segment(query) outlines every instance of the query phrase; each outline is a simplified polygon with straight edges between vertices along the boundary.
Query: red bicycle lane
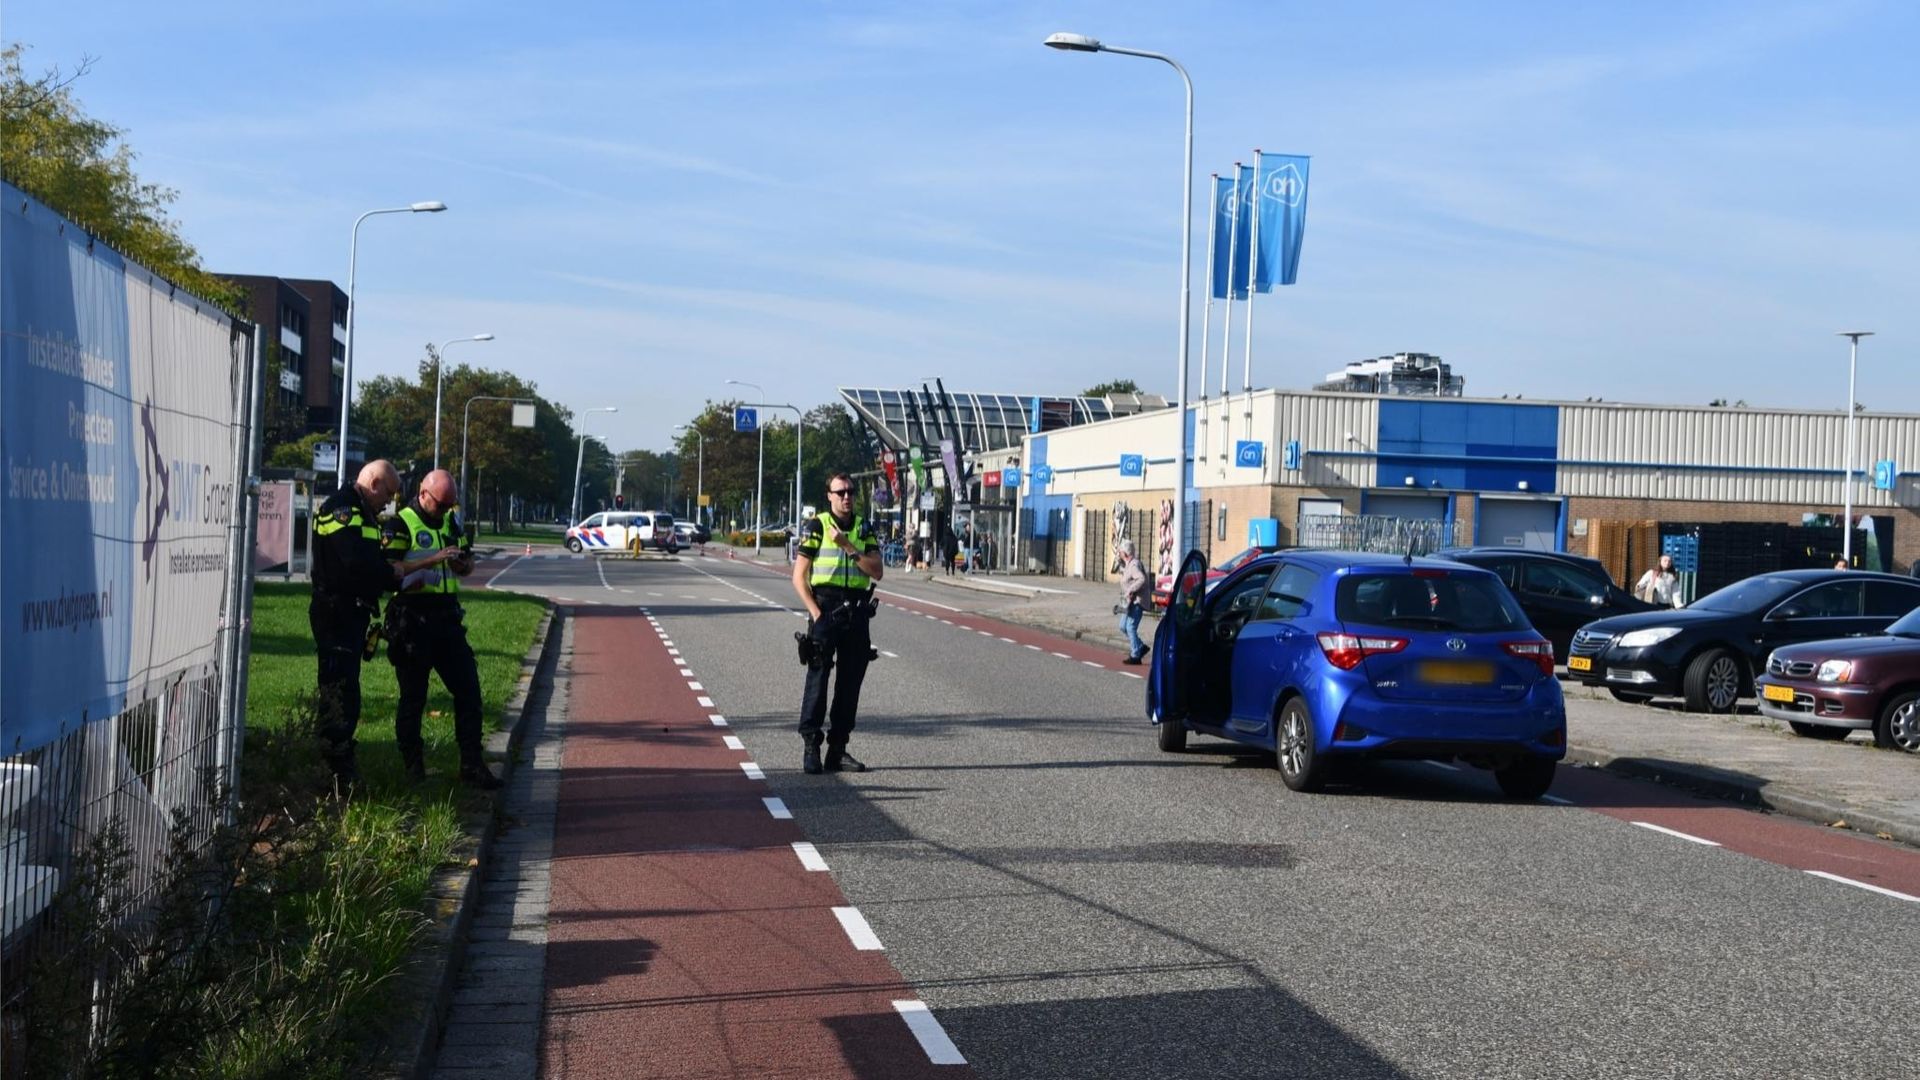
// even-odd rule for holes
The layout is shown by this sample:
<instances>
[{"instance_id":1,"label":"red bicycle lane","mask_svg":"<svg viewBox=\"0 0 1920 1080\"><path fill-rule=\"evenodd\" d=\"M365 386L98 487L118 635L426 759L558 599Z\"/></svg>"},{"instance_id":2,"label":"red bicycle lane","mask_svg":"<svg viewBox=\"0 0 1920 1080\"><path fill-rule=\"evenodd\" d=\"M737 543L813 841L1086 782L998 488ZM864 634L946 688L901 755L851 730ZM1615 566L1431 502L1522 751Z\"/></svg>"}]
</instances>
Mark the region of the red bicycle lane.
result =
<instances>
[{"instance_id":1,"label":"red bicycle lane","mask_svg":"<svg viewBox=\"0 0 1920 1080\"><path fill-rule=\"evenodd\" d=\"M945 1037L806 842L800 822L776 816L764 780L742 749L733 749L682 660L667 653L666 631L640 608L576 609L568 723L556 814L542 1043L543 1071L548 1077L948 1077L972 1075Z\"/></svg>"}]
</instances>

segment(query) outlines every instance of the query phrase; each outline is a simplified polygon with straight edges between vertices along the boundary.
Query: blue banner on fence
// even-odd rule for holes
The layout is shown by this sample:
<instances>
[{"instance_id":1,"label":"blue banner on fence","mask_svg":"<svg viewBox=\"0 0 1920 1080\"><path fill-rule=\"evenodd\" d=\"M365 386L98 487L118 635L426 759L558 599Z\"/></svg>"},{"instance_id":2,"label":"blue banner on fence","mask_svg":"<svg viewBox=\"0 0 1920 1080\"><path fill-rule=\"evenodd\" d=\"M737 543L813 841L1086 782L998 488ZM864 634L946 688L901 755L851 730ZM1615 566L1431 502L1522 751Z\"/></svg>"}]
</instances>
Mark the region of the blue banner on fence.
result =
<instances>
[{"instance_id":1,"label":"blue banner on fence","mask_svg":"<svg viewBox=\"0 0 1920 1080\"><path fill-rule=\"evenodd\" d=\"M1270 292L1275 284L1290 285L1295 283L1306 215L1309 157L1294 155L1261 155L1258 184L1261 195L1258 216L1260 236L1255 285L1258 292Z\"/></svg>"}]
</instances>

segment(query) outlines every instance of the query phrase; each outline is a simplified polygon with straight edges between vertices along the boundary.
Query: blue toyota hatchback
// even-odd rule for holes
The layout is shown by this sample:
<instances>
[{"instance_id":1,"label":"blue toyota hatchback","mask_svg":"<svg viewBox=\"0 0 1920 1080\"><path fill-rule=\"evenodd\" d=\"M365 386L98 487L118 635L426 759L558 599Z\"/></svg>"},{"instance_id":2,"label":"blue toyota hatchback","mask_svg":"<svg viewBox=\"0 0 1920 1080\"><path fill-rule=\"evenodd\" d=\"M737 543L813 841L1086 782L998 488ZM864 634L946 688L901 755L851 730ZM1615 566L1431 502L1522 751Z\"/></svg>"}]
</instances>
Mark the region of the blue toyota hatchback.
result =
<instances>
[{"instance_id":1,"label":"blue toyota hatchback","mask_svg":"<svg viewBox=\"0 0 1920 1080\"><path fill-rule=\"evenodd\" d=\"M1284 783L1297 792L1317 789L1342 758L1458 759L1492 770L1502 790L1513 799L1536 799L1547 791L1566 746L1565 710L1551 644L1534 629L1496 575L1458 562L1345 551L1293 550L1259 558L1208 588L1203 555L1191 552L1182 563L1166 617L1155 634L1146 705L1163 751L1183 751L1190 731L1274 750Z\"/></svg>"}]
</instances>

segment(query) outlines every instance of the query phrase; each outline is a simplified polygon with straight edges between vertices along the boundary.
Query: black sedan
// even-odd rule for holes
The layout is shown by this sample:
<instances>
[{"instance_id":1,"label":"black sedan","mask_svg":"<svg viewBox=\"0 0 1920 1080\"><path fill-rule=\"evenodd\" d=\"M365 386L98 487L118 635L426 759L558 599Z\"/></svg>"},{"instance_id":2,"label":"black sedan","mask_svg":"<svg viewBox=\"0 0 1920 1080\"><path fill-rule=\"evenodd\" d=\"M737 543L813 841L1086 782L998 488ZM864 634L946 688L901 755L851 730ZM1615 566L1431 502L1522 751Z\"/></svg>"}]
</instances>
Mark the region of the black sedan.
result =
<instances>
[{"instance_id":1,"label":"black sedan","mask_svg":"<svg viewBox=\"0 0 1920 1080\"><path fill-rule=\"evenodd\" d=\"M1433 555L1494 571L1508 588L1534 628L1553 644L1557 660L1565 661L1569 657L1571 641L1577 630L1595 620L1611 616L1664 609L1636 598L1613 582L1605 567L1598 560L1559 552L1505 547L1442 548Z\"/></svg>"},{"instance_id":2,"label":"black sedan","mask_svg":"<svg viewBox=\"0 0 1920 1080\"><path fill-rule=\"evenodd\" d=\"M1801 642L1877 634L1920 604L1920 580L1877 573L1837 570L1798 570L1764 574L1739 581L1676 610L1659 610L1597 620L1575 633L1568 662L1569 674L1589 685L1606 686L1616 699L1638 702L1655 697L1682 697L1689 712L1730 712L1740 697L1753 697L1753 675L1764 670L1768 654L1776 647Z\"/></svg>"}]
</instances>

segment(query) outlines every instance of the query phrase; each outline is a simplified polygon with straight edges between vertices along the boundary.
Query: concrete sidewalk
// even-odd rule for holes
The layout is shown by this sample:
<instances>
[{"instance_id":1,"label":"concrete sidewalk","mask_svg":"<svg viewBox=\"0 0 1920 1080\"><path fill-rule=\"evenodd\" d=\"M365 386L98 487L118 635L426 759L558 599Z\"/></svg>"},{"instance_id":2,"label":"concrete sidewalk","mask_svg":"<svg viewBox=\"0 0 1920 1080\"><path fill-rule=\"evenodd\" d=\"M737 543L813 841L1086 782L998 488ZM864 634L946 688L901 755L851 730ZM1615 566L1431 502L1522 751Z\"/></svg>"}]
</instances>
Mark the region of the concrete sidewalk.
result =
<instances>
[{"instance_id":1,"label":"concrete sidewalk","mask_svg":"<svg viewBox=\"0 0 1920 1080\"><path fill-rule=\"evenodd\" d=\"M1832 826L1840 825L1920 847L1920 756L1876 749L1864 732L1841 743L1816 742L1794 735L1786 726L1760 716L1749 703L1733 715L1685 714L1674 701L1635 706L1616 702L1603 690L1563 680L1569 715L1569 761L1673 785ZM1123 652L1125 648L1112 608L1119 598L1117 585L1054 576L907 574L895 569L887 581L931 584L950 594L949 603L972 611L966 595L979 596L979 613ZM1142 624L1141 637L1150 639L1158 623L1151 614Z\"/></svg>"}]
</instances>

